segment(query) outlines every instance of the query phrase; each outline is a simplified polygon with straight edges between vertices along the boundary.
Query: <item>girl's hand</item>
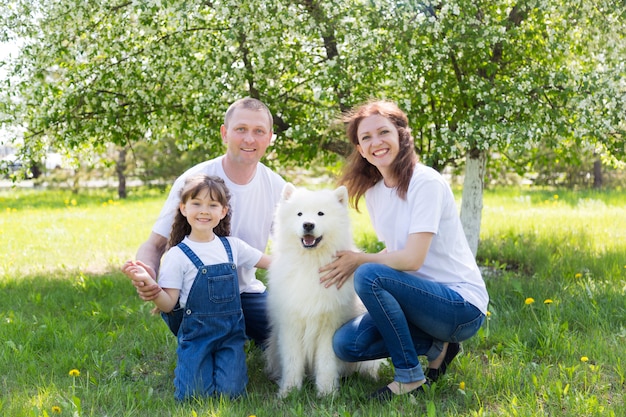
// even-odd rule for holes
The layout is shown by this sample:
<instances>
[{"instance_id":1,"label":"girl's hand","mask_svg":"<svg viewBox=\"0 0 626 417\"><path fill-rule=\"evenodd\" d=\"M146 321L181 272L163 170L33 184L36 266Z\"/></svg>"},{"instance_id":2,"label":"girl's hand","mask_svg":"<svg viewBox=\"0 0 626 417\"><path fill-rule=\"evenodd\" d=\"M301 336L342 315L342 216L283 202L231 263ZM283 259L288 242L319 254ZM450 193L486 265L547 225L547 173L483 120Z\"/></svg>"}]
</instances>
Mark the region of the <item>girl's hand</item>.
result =
<instances>
[{"instance_id":1,"label":"girl's hand","mask_svg":"<svg viewBox=\"0 0 626 417\"><path fill-rule=\"evenodd\" d=\"M136 288L139 296L142 300L147 301L154 300L161 291L160 287L155 280L155 271L149 266L140 261L128 261L122 266L122 271L131 279L133 284Z\"/></svg>"}]
</instances>

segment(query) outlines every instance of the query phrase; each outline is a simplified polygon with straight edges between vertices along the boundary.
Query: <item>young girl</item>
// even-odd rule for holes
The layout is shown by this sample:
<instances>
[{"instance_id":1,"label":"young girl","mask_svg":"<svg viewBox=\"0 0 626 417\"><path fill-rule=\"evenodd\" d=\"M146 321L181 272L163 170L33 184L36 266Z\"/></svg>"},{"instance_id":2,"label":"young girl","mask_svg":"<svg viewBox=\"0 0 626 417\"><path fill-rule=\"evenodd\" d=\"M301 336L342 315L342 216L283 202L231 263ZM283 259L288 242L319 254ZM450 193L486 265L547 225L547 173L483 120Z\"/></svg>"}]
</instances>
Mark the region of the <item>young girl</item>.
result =
<instances>
[{"instance_id":1,"label":"young girl","mask_svg":"<svg viewBox=\"0 0 626 417\"><path fill-rule=\"evenodd\" d=\"M178 339L177 362L174 381L176 399L181 401L194 396L226 395L233 398L244 394L247 383L247 372L244 345L246 339L236 266L267 268L270 262L270 257L237 238L227 237L230 233L230 193L223 180L216 176L198 175L187 179L181 191L179 207L173 225L168 250L163 259L158 280L161 290L153 302L162 313L164 319ZM155 285L154 280L141 262L129 261L121 268L128 277L145 285Z\"/></svg>"},{"instance_id":2,"label":"young girl","mask_svg":"<svg viewBox=\"0 0 626 417\"><path fill-rule=\"evenodd\" d=\"M394 366L395 380L372 394L371 398L387 401L398 395L421 391L428 378L433 381L442 375L459 350L459 342L468 339L478 331L485 317L489 298L483 279L464 235L453 194L442 176L434 170L419 163L406 115L392 102L376 101L359 107L347 116L347 134L354 148L340 182L347 186L353 205L358 209L358 201L364 196L370 218L378 236L387 249L379 253L339 252L336 260L322 269L327 272L322 279L326 286L339 285L354 271L354 287L369 312L343 325L335 334L334 346L337 356L346 361L360 361L390 356ZM417 355L426 355L430 362L426 373L421 366Z\"/></svg>"}]
</instances>

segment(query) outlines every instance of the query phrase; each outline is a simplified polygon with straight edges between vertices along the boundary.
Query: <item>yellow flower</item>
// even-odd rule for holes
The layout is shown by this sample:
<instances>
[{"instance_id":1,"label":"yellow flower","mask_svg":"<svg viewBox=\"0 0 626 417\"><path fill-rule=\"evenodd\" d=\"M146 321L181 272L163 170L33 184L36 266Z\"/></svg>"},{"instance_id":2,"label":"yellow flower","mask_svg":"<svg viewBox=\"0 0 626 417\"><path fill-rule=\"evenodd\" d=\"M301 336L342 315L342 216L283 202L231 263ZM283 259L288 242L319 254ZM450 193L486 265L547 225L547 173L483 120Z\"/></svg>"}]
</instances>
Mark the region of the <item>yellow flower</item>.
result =
<instances>
[{"instance_id":1,"label":"yellow flower","mask_svg":"<svg viewBox=\"0 0 626 417\"><path fill-rule=\"evenodd\" d=\"M52 408L52 412L55 413L59 413L60 415L61 411L61 408L58 406L53 406Z\"/></svg>"},{"instance_id":2,"label":"yellow flower","mask_svg":"<svg viewBox=\"0 0 626 417\"><path fill-rule=\"evenodd\" d=\"M559 197L556 193L553 197L555 200L559 198Z\"/></svg>"},{"instance_id":3,"label":"yellow flower","mask_svg":"<svg viewBox=\"0 0 626 417\"><path fill-rule=\"evenodd\" d=\"M461 390L465 390L465 387L466 385L464 381L461 381L459 384L459 389Z\"/></svg>"},{"instance_id":4,"label":"yellow flower","mask_svg":"<svg viewBox=\"0 0 626 417\"><path fill-rule=\"evenodd\" d=\"M575 278L580 278L582 277L582 273L576 273L575 276Z\"/></svg>"},{"instance_id":5,"label":"yellow flower","mask_svg":"<svg viewBox=\"0 0 626 417\"><path fill-rule=\"evenodd\" d=\"M533 298L529 297L530 298L526 298L525 303L527 305L529 305L535 302L535 300Z\"/></svg>"},{"instance_id":6,"label":"yellow flower","mask_svg":"<svg viewBox=\"0 0 626 417\"><path fill-rule=\"evenodd\" d=\"M579 359L583 362L588 362L589 358L587 356L583 356Z\"/></svg>"},{"instance_id":7,"label":"yellow flower","mask_svg":"<svg viewBox=\"0 0 626 417\"><path fill-rule=\"evenodd\" d=\"M76 369L73 369L69 371L69 375L73 377L77 377L80 376L80 371Z\"/></svg>"},{"instance_id":8,"label":"yellow flower","mask_svg":"<svg viewBox=\"0 0 626 417\"><path fill-rule=\"evenodd\" d=\"M486 316L489 317L493 314L489 311L487 311Z\"/></svg>"},{"instance_id":9,"label":"yellow flower","mask_svg":"<svg viewBox=\"0 0 626 417\"><path fill-rule=\"evenodd\" d=\"M544 299L544 304L552 304L553 302L553 300L551 299L546 299L545 301Z\"/></svg>"}]
</instances>

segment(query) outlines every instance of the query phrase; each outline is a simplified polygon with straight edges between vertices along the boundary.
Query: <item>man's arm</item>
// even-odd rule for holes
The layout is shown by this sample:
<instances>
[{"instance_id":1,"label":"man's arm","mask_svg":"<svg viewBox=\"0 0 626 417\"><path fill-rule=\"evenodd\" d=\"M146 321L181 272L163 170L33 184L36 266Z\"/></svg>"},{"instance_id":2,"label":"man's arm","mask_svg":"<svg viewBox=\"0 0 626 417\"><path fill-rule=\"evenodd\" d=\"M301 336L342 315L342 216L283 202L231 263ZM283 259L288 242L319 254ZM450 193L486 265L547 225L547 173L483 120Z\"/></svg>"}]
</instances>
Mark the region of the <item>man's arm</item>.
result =
<instances>
[{"instance_id":1,"label":"man's arm","mask_svg":"<svg viewBox=\"0 0 626 417\"><path fill-rule=\"evenodd\" d=\"M141 262L148 271L154 280L156 281L158 274L161 258L165 252L167 245L167 239L164 237L152 231L149 237L139 248L136 255L137 261ZM144 286L142 282L133 281L139 295L144 301L151 301L155 299L161 290L157 284L154 285Z\"/></svg>"}]
</instances>

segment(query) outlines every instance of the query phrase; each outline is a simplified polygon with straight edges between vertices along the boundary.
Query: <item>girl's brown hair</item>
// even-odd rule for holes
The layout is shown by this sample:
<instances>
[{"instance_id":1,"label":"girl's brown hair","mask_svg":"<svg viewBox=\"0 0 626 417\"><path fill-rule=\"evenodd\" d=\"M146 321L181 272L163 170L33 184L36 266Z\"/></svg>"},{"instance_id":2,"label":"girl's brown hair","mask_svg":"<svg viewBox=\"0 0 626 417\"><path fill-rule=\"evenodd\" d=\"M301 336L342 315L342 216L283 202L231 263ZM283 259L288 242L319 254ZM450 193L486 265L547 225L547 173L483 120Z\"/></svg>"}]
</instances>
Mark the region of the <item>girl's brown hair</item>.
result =
<instances>
[{"instance_id":1,"label":"girl's brown hair","mask_svg":"<svg viewBox=\"0 0 626 417\"><path fill-rule=\"evenodd\" d=\"M208 190L212 199L218 202L228 209L226 216L222 219L214 229L214 233L219 236L230 236L231 220L230 193L222 178L201 174L187 178L180 193L180 202L184 204L189 200L196 197L203 191ZM179 207L172 226L169 242L169 247L175 246L191 233L191 227L185 216L181 212Z\"/></svg>"},{"instance_id":2,"label":"girl's brown hair","mask_svg":"<svg viewBox=\"0 0 626 417\"><path fill-rule=\"evenodd\" d=\"M414 167L418 160L414 146L414 142L408 122L407 115L393 102L380 100L367 103L346 114L343 119L347 126L346 131L349 140L355 146L348 159L338 183L347 187L352 204L358 212L358 202L368 189L382 179L382 175L378 169L361 156L357 148L359 143L357 134L358 128L363 119L373 115L379 115L389 119L398 131L399 141L399 152L391 167L392 173L397 182L396 191L402 199L406 198Z\"/></svg>"}]
</instances>

